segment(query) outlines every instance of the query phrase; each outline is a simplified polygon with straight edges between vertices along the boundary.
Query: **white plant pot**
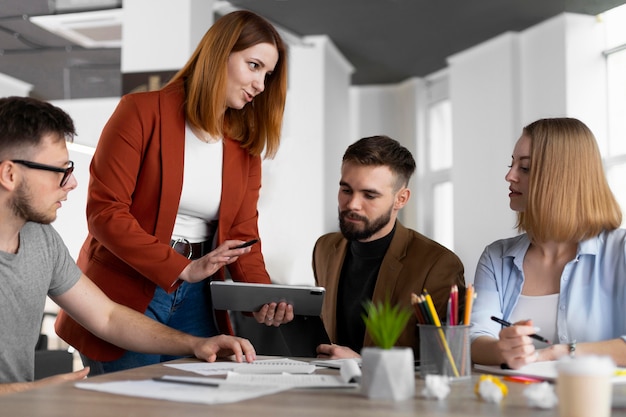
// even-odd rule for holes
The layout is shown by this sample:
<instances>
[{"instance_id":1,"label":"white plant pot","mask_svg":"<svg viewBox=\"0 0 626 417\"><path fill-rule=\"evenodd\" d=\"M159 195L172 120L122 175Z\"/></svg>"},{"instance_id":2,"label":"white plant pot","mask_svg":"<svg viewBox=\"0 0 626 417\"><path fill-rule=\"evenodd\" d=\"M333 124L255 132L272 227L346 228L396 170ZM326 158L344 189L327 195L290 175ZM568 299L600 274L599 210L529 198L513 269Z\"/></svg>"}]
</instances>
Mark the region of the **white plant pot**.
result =
<instances>
[{"instance_id":1,"label":"white plant pot","mask_svg":"<svg viewBox=\"0 0 626 417\"><path fill-rule=\"evenodd\" d=\"M414 360L413 349L406 347L398 347L390 349L370 348L363 348L361 353L362 361L361 393L369 398L378 399L387 399L399 401L414 397L415 393L415 383Z\"/></svg>"}]
</instances>

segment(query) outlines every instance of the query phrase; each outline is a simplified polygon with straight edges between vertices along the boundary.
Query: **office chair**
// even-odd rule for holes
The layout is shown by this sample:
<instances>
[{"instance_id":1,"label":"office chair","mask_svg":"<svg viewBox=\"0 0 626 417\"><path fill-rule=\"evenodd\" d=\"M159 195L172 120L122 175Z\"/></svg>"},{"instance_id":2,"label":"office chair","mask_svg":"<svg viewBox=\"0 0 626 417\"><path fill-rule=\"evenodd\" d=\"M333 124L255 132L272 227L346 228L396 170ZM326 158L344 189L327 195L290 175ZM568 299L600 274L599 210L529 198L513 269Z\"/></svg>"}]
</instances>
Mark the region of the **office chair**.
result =
<instances>
[{"instance_id":1,"label":"office chair","mask_svg":"<svg viewBox=\"0 0 626 417\"><path fill-rule=\"evenodd\" d=\"M73 354L67 349L49 349L48 336L43 331L43 324L46 317L54 318L58 314L50 312L44 312L41 323L41 328L39 338L35 348L35 380L62 373L73 372Z\"/></svg>"}]
</instances>

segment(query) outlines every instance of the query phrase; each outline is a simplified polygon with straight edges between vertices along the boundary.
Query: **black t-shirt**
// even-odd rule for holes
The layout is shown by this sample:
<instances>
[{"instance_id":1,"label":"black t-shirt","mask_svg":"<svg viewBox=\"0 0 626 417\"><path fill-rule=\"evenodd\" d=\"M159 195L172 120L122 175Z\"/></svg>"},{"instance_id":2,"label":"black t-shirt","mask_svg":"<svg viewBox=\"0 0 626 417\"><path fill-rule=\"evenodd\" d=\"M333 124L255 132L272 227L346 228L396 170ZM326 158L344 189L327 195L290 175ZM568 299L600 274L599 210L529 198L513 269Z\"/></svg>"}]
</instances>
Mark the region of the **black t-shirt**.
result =
<instances>
[{"instance_id":1,"label":"black t-shirt","mask_svg":"<svg viewBox=\"0 0 626 417\"><path fill-rule=\"evenodd\" d=\"M357 353L361 351L366 328L361 315L365 312L363 304L372 298L380 266L395 232L395 227L388 235L375 241L367 242L350 241L348 249L343 265L338 287L337 312L337 344L349 347Z\"/></svg>"}]
</instances>

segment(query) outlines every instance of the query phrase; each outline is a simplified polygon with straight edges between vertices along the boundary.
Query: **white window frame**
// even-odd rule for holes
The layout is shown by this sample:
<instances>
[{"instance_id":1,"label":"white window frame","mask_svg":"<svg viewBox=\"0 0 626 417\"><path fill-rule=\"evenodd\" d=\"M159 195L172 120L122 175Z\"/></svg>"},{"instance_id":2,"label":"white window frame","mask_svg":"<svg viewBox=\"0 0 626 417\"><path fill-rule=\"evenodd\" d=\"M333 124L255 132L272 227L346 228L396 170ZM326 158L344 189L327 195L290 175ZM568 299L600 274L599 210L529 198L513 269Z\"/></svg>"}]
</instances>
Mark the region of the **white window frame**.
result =
<instances>
[{"instance_id":1,"label":"white window frame","mask_svg":"<svg viewBox=\"0 0 626 417\"><path fill-rule=\"evenodd\" d=\"M435 187L440 184L448 182L452 183L452 166L446 168L434 170L431 166L430 155L430 128L429 111L432 106L445 100L450 100L449 93L448 70L442 70L425 79L425 91L423 105L418 107L418 122L422 120L423 128L418 128L418 136L417 145L418 153L417 157L418 170L417 174L418 206L418 223L421 233L437 241L452 250L454 245L453 236L446 239L436 235L435 224L440 213L435 213ZM444 221L451 222L453 232L453 209L450 218Z\"/></svg>"}]
</instances>

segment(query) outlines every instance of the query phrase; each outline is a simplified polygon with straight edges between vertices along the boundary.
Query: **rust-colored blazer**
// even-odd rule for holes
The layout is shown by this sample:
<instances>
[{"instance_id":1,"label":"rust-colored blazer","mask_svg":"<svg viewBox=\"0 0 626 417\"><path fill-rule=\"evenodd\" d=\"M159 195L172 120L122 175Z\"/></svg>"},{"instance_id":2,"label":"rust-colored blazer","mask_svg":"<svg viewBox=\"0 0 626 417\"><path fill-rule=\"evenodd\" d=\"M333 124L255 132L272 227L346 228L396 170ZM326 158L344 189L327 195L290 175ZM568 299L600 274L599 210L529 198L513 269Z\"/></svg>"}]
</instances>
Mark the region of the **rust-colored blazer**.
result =
<instances>
[{"instance_id":1,"label":"rust-colored blazer","mask_svg":"<svg viewBox=\"0 0 626 417\"><path fill-rule=\"evenodd\" d=\"M176 279L190 261L169 247L182 190L185 136L184 93L181 82L155 92L131 94L123 97L104 128L91 164L87 205L88 235L81 249L77 262L85 274L91 279L113 300L143 313L152 299L157 285L171 292L180 284ZM233 139L224 138L222 191L217 234L218 245L228 239L248 240L258 236L258 218L257 205L261 183L261 158L252 156ZM115 360L123 354L124 350L108 343L91 334L62 311L54 327L61 338L91 359L103 361ZM250 252L228 267L233 279L239 281L270 283L261 251L261 244L256 244ZM226 311L216 311L218 325L221 332L233 334ZM224 270L217 273L217 279L224 279Z\"/></svg>"},{"instance_id":2,"label":"rust-colored blazer","mask_svg":"<svg viewBox=\"0 0 626 417\"><path fill-rule=\"evenodd\" d=\"M411 308L410 297L411 293L421 294L425 288L431 295L442 323L446 316L447 303L452 285L459 285L459 295L464 294L465 285L463 265L458 257L448 249L415 231L406 228L397 220L395 233L381 265L371 300L381 303L389 293L391 303ZM349 242L338 231L320 237L316 243L313 254L313 269L317 285L325 287L326 292L322 309L322 318L327 332L332 343L337 343L337 300L339 279ZM407 325L395 346L413 347L415 358L419 359L419 339L416 327L416 317L413 313ZM373 341L366 331L363 347L373 346Z\"/></svg>"}]
</instances>

